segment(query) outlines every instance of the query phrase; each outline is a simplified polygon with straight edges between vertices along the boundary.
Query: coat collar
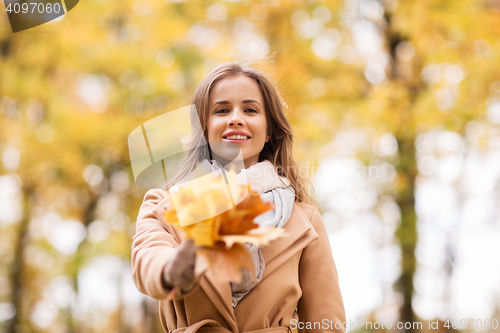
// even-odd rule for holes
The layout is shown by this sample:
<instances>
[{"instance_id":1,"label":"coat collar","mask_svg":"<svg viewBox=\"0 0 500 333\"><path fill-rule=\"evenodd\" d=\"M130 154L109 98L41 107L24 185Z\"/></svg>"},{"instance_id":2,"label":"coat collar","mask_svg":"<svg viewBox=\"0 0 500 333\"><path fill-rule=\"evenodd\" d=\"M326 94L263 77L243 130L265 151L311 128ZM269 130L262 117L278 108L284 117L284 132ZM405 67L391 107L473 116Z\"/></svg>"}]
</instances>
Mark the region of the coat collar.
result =
<instances>
[{"instance_id":1,"label":"coat collar","mask_svg":"<svg viewBox=\"0 0 500 333\"><path fill-rule=\"evenodd\" d=\"M287 234L271 242L269 246L262 246L262 254L266 264L264 273L261 281L271 274L278 267L289 259L296 253L306 247L309 243L318 238L318 235L312 226L311 222L297 202L294 202L292 212L288 221L283 228ZM205 278L200 279L200 286L225 318L232 330L237 331L237 326L232 303L232 297L231 288L229 283L221 283L216 280L212 272L209 270L205 272ZM159 202L153 212L157 218L163 221L164 219L165 206L168 202L168 196ZM170 233L173 233L177 241L181 241L174 229L167 228Z\"/></svg>"}]
</instances>

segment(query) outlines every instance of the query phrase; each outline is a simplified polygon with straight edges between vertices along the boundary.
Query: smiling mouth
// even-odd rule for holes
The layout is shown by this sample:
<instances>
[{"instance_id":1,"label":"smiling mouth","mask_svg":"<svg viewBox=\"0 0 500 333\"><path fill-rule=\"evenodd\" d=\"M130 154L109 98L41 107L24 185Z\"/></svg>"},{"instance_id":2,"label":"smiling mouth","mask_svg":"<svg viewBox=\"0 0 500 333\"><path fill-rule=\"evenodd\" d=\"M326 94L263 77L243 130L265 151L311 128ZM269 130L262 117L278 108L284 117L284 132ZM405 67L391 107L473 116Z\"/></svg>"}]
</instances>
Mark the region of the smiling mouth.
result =
<instances>
[{"instance_id":1,"label":"smiling mouth","mask_svg":"<svg viewBox=\"0 0 500 333\"><path fill-rule=\"evenodd\" d=\"M229 142L244 142L249 140L250 138L251 137L240 135L233 135L231 136L223 137L223 140Z\"/></svg>"}]
</instances>

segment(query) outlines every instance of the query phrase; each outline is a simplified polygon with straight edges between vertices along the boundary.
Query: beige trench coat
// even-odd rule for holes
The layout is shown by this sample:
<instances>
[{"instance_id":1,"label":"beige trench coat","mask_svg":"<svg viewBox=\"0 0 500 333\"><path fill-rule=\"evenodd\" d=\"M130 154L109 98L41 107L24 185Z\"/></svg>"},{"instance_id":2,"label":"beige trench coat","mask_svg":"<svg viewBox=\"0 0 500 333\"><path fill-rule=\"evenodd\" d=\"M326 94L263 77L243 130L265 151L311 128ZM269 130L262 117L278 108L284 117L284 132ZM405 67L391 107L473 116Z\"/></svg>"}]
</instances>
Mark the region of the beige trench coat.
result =
<instances>
[{"instance_id":1,"label":"beige trench coat","mask_svg":"<svg viewBox=\"0 0 500 333\"><path fill-rule=\"evenodd\" d=\"M289 327L296 327L299 333L308 332L330 332L345 333L342 324L346 321L343 302L339 286L337 272L323 220L317 208L304 203L295 202L289 219L284 228L290 236L280 238L261 248L266 265L262 279L233 309L230 283L219 283L208 269L202 277L198 285L192 290L169 301L165 299L169 291L162 286L161 279L164 266L180 241L178 233L170 226L162 223L164 210L169 200L166 190L156 189L147 192L139 211L133 243L131 262L133 278L138 289L143 293L160 301L160 320L165 331L173 333L203 331L226 333L252 332L257 333L286 333Z\"/></svg>"}]
</instances>

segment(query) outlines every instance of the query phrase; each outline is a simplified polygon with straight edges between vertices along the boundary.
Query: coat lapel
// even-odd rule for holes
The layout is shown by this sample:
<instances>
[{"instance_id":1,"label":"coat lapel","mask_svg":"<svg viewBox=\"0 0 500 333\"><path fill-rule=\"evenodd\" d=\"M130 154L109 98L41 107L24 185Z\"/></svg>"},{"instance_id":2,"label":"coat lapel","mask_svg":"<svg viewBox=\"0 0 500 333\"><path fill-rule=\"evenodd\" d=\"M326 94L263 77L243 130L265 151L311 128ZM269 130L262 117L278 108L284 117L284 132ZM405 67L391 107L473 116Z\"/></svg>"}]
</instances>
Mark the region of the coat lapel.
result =
<instances>
[{"instance_id":1,"label":"coat lapel","mask_svg":"<svg viewBox=\"0 0 500 333\"><path fill-rule=\"evenodd\" d=\"M231 288L229 283L221 283L217 281L212 271L208 270L205 273L205 279L200 279L201 287L212 301L232 329L232 331L237 331L237 327L236 320L232 303L232 295Z\"/></svg>"},{"instance_id":2,"label":"coat lapel","mask_svg":"<svg viewBox=\"0 0 500 333\"><path fill-rule=\"evenodd\" d=\"M289 259L296 253L306 247L309 243L318 238L318 235L314 229L309 219L297 203L294 203L291 215L289 219L283 228L287 234L287 235L272 241L270 245L262 247L262 254L266 264L264 272L261 281L271 274L278 267Z\"/></svg>"}]
</instances>

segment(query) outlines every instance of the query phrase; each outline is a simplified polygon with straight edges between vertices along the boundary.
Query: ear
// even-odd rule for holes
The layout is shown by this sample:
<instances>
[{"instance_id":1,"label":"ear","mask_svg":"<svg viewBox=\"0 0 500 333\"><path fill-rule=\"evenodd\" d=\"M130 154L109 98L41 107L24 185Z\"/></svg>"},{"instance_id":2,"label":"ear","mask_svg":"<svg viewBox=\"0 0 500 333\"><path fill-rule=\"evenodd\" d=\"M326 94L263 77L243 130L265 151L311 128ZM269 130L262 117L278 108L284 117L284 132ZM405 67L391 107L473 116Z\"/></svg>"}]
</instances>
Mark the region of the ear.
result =
<instances>
[{"instance_id":1,"label":"ear","mask_svg":"<svg viewBox=\"0 0 500 333\"><path fill-rule=\"evenodd\" d=\"M266 137L265 143L266 141L266 143L269 142L270 138L270 137L269 133Z\"/></svg>"}]
</instances>

